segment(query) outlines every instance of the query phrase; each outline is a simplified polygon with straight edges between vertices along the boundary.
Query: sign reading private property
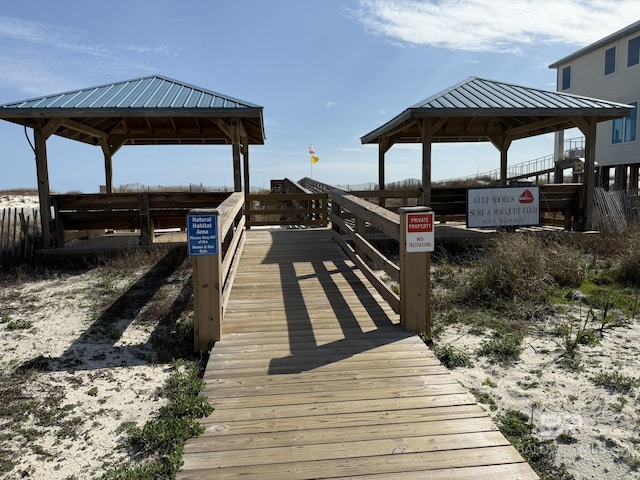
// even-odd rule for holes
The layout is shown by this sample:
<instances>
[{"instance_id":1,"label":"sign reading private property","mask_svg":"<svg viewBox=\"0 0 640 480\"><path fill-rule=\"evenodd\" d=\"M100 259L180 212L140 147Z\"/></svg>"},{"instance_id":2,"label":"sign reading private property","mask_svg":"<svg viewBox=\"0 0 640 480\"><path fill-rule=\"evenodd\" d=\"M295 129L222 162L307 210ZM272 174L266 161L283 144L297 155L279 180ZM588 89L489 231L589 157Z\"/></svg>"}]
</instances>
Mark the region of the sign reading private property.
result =
<instances>
[{"instance_id":1,"label":"sign reading private property","mask_svg":"<svg viewBox=\"0 0 640 480\"><path fill-rule=\"evenodd\" d=\"M482 188L468 188L467 193L467 228L490 228L511 226L518 227L540 225L540 189L536 186L520 187Z\"/></svg>"},{"instance_id":2,"label":"sign reading private property","mask_svg":"<svg viewBox=\"0 0 640 480\"><path fill-rule=\"evenodd\" d=\"M435 247L434 218L434 212L422 212L420 213L407 213L406 232L406 252L430 252L434 251Z\"/></svg>"},{"instance_id":3,"label":"sign reading private property","mask_svg":"<svg viewBox=\"0 0 640 480\"><path fill-rule=\"evenodd\" d=\"M207 255L218 255L218 216L206 214L204 215L187 215L187 222L188 253L190 256Z\"/></svg>"}]
</instances>

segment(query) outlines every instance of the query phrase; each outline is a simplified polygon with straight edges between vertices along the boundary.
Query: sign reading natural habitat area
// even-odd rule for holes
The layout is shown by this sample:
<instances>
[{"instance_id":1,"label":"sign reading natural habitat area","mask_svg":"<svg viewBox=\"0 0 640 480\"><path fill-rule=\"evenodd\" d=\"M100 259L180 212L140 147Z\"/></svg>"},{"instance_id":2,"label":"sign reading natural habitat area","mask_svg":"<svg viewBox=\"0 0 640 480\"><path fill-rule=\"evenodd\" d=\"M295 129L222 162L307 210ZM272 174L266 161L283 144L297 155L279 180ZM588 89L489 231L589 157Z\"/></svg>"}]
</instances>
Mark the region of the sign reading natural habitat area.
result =
<instances>
[{"instance_id":1,"label":"sign reading natural habitat area","mask_svg":"<svg viewBox=\"0 0 640 480\"><path fill-rule=\"evenodd\" d=\"M512 186L496 188L468 188L467 193L467 228L484 228L529 226L540 225L540 189L536 186Z\"/></svg>"},{"instance_id":2,"label":"sign reading natural habitat area","mask_svg":"<svg viewBox=\"0 0 640 480\"><path fill-rule=\"evenodd\" d=\"M218 216L206 214L204 215L187 215L187 222L188 253L190 256L205 255L218 255Z\"/></svg>"}]
</instances>

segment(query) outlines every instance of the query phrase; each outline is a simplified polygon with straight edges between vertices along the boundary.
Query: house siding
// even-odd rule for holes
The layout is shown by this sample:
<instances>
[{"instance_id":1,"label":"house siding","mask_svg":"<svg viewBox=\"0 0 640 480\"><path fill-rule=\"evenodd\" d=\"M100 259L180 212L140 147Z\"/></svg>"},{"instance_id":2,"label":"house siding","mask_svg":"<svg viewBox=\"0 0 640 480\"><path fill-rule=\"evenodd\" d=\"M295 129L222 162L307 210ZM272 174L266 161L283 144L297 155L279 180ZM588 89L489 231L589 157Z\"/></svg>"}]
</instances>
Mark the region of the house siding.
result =
<instances>
[{"instance_id":1,"label":"house siding","mask_svg":"<svg viewBox=\"0 0 640 480\"><path fill-rule=\"evenodd\" d=\"M635 102L640 103L640 64L627 68L628 41L640 35L640 25L636 30L609 43L604 44L581 55L574 56L565 63L557 63L552 66L557 69L557 90L575 94L628 104ZM606 166L640 164L640 134L636 125L636 141L612 144L612 121L606 121L599 124L597 128L596 161L599 166ZM615 72L608 75L604 75L605 59L605 51L615 45L616 48ZM562 69L571 64L571 85L569 89L562 90Z\"/></svg>"}]
</instances>

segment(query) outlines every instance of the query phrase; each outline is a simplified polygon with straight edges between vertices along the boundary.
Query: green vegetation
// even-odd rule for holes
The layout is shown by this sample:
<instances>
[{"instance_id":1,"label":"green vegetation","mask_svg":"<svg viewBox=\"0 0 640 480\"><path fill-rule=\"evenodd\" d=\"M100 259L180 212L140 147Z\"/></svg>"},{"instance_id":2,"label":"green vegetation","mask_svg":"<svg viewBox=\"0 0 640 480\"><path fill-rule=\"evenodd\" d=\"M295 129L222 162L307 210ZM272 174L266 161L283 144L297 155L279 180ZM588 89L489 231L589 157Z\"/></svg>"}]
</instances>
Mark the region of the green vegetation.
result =
<instances>
[{"instance_id":1,"label":"green vegetation","mask_svg":"<svg viewBox=\"0 0 640 480\"><path fill-rule=\"evenodd\" d=\"M501 431L521 453L542 479L567 480L574 478L557 460L557 445L575 445L582 437L571 431L562 431L556 438L540 439L528 416L515 410L501 411L499 398L485 387L494 388L501 368L511 368L520 358L525 348L530 348L537 354L546 354L551 368L559 366L591 379L594 385L606 389L614 396L605 405L610 415L630 415L640 379L617 372L592 373L599 363L598 356L586 356L587 350L596 347L605 351L614 331L618 337L621 329L636 322L640 307L640 226L618 236L579 238L572 236L550 236L520 233L502 235L487 247L467 252L457 258L441 251L434 255L433 289L434 351L447 367L456 357L457 342L443 335L449 330L456 330L462 339L472 335L483 339L478 348L465 357L471 362L480 357L488 358L490 375L482 383L482 387L471 389L477 400L497 413L496 419ZM516 383L522 392L542 388L542 369L529 372L537 376L525 376ZM640 467L637 452L621 451L622 445L606 446L618 450L619 460L633 470ZM571 393L567 400L575 403L579 396ZM438 344L440 338L446 338L446 343ZM550 346L554 341L558 348Z\"/></svg>"},{"instance_id":2,"label":"green vegetation","mask_svg":"<svg viewBox=\"0 0 640 480\"><path fill-rule=\"evenodd\" d=\"M472 364L467 354L460 349L450 344L445 344L447 345L435 347L435 352L436 356L447 368L451 369L457 367L470 367Z\"/></svg>"},{"instance_id":3,"label":"green vegetation","mask_svg":"<svg viewBox=\"0 0 640 480\"><path fill-rule=\"evenodd\" d=\"M503 365L512 363L517 361L523 348L522 344L524 337L523 332L500 332L496 331L491 338L483 343L478 351L479 355L489 357L491 361L499 363Z\"/></svg>"},{"instance_id":4,"label":"green vegetation","mask_svg":"<svg viewBox=\"0 0 640 480\"><path fill-rule=\"evenodd\" d=\"M530 422L529 417L525 414L516 410L510 409L497 417L498 426L503 435L507 438L543 480L573 480L575 477L566 471L565 467L556 465L555 460L557 450L557 446L553 440L540 441L533 434L534 425Z\"/></svg>"},{"instance_id":5,"label":"green vegetation","mask_svg":"<svg viewBox=\"0 0 640 480\"><path fill-rule=\"evenodd\" d=\"M634 377L626 376L616 371L614 372L600 372L593 377L593 381L595 385L602 387L613 393L617 393L626 394L631 393L634 388L640 385L640 379Z\"/></svg>"},{"instance_id":6,"label":"green vegetation","mask_svg":"<svg viewBox=\"0 0 640 480\"><path fill-rule=\"evenodd\" d=\"M33 322L23 319L17 320L12 319L8 314L4 316L0 317L0 323L6 324L7 330L27 330L33 327Z\"/></svg>"},{"instance_id":7,"label":"green vegetation","mask_svg":"<svg viewBox=\"0 0 640 480\"><path fill-rule=\"evenodd\" d=\"M96 427L96 420L75 404L64 404L65 393L62 387L43 380L43 375L57 368L74 370L88 362L91 370L99 366L94 375L112 375L100 367L114 363L127 367L126 359L121 360L118 351L111 355L108 349L133 322L152 325L151 344L135 350L136 362L171 364L172 374L165 389L157 394L166 397L168 403L145 425L124 424L120 433L126 434L120 449L127 460L119 464L112 464L108 456L104 459L107 478L131 479L174 478L180 463L185 440L202 432L198 419L212 411L204 396L200 396L202 359L193 355L193 321L189 314L191 310L192 286L185 248L159 247L119 255L114 257L85 260L72 264L17 268L1 274L0 285L12 287L0 290L0 301L3 305L0 322L7 330L32 328L31 321L23 320L25 312L12 305L18 305L30 314L38 309L17 287L25 282L47 278L58 279L94 270L102 280L87 286L87 298L91 298L87 320L91 323L83 333L82 341L107 346L90 355L85 348L54 358L39 356L20 364L10 363L0 368L1 393L0 418L3 428L0 434L0 475L31 476L30 468L16 472L20 457L17 450L37 455L42 459L55 459L55 448L43 447L39 440L44 435L54 435L57 441L81 441L92 449L87 432ZM114 384L115 390L84 383L80 375L68 375L71 388L82 388L89 404L105 405L112 391L118 392L120 387ZM107 412L114 418L120 418L121 412L112 407Z\"/></svg>"},{"instance_id":8,"label":"green vegetation","mask_svg":"<svg viewBox=\"0 0 640 480\"><path fill-rule=\"evenodd\" d=\"M128 480L154 478L174 478L182 463L182 452L186 440L202 433L205 428L196 420L211 413L212 409L205 398L199 394L203 386L197 365L192 362L177 362L173 364L174 371L164 392L169 403L162 408L158 417L148 422L141 428L131 424L122 427L128 433L122 447L127 448L132 452L134 460L107 472L102 478L106 480Z\"/></svg>"},{"instance_id":9,"label":"green vegetation","mask_svg":"<svg viewBox=\"0 0 640 480\"><path fill-rule=\"evenodd\" d=\"M475 388L470 389L470 391L475 397L477 402L488 405L491 411L495 411L498 409L498 405L493 397L488 393Z\"/></svg>"}]
</instances>

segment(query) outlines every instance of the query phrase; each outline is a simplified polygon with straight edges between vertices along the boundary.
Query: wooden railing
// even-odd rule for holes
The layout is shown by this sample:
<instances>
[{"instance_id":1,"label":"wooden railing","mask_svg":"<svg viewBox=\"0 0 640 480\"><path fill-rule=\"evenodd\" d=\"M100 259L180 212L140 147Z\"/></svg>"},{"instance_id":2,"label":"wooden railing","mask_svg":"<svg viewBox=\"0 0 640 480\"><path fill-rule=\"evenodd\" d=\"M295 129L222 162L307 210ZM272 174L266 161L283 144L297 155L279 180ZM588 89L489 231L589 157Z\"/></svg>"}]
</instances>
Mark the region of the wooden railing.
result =
<instances>
[{"instance_id":1,"label":"wooden railing","mask_svg":"<svg viewBox=\"0 0 640 480\"><path fill-rule=\"evenodd\" d=\"M186 215L191 208L214 208L221 204L230 194L226 192L142 192L140 193L124 193L102 194L52 195L51 200L54 211L54 237L59 248L65 243L65 232L84 230L139 230L142 244L153 243L155 229L168 228L185 228Z\"/></svg>"},{"instance_id":2,"label":"wooden railing","mask_svg":"<svg viewBox=\"0 0 640 480\"><path fill-rule=\"evenodd\" d=\"M546 225L563 226L566 230L578 229L582 226L584 219L584 186L580 184L539 184L540 196L541 224ZM431 202L429 206L436 214L438 221L442 223L450 221L466 221L467 187L434 187L431 191ZM419 189L390 189L388 190L375 190L349 191L350 194L384 207L389 210L395 211L404 206L416 206L423 192ZM328 191L334 188L329 185L306 178L299 183L315 191Z\"/></svg>"},{"instance_id":3,"label":"wooden railing","mask_svg":"<svg viewBox=\"0 0 640 480\"><path fill-rule=\"evenodd\" d=\"M196 213L209 212L218 216L218 238L219 242L218 255L196 256L192 257L194 271L193 279L194 301L194 350L203 353L209 351L214 342L221 338L224 315L242 251L244 247L245 236L244 195L240 193L233 193L215 209L194 209L189 212Z\"/></svg>"},{"instance_id":4,"label":"wooden railing","mask_svg":"<svg viewBox=\"0 0 640 480\"><path fill-rule=\"evenodd\" d=\"M314 193L298 183L287 178L281 180L275 179L270 181L271 193L285 193L292 194L303 193L307 194L310 193Z\"/></svg>"},{"instance_id":5,"label":"wooden railing","mask_svg":"<svg viewBox=\"0 0 640 480\"><path fill-rule=\"evenodd\" d=\"M326 227L328 223L328 198L326 193L313 193L304 191L299 193L265 194L251 194L246 196L246 206L247 226L288 225L319 227Z\"/></svg>"},{"instance_id":6,"label":"wooden railing","mask_svg":"<svg viewBox=\"0 0 640 480\"><path fill-rule=\"evenodd\" d=\"M330 218L333 228L333 237L342 247L379 293L389 304L396 313L400 313L400 322L405 330L417 332L424 331L427 336L431 335L429 253L407 253L403 242L402 227L406 213L403 208L399 214L360 198L351 193L336 189L330 191L329 196L332 207ZM371 228L377 230L398 243L399 256L397 262L389 258L366 239L366 231ZM399 288L397 293L389 286L389 282L379 277L374 270L382 270ZM421 210L430 210L423 206Z\"/></svg>"}]
</instances>

